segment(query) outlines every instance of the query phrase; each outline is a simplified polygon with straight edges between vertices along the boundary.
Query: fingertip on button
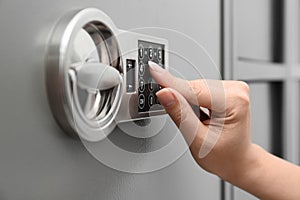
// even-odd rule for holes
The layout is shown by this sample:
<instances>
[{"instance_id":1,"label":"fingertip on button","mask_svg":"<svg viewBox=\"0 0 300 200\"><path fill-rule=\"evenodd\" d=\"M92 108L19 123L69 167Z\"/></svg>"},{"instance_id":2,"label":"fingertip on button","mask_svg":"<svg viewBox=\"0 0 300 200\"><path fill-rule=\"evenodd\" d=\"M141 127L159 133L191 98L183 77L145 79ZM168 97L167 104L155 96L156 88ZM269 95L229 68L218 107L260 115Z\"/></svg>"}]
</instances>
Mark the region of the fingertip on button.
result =
<instances>
[{"instance_id":1,"label":"fingertip on button","mask_svg":"<svg viewBox=\"0 0 300 200\"><path fill-rule=\"evenodd\" d=\"M156 93L156 97L157 96L159 101L161 105L165 107L169 107L173 105L175 102L175 97L173 93L170 89L166 88L165 88L161 90Z\"/></svg>"}]
</instances>

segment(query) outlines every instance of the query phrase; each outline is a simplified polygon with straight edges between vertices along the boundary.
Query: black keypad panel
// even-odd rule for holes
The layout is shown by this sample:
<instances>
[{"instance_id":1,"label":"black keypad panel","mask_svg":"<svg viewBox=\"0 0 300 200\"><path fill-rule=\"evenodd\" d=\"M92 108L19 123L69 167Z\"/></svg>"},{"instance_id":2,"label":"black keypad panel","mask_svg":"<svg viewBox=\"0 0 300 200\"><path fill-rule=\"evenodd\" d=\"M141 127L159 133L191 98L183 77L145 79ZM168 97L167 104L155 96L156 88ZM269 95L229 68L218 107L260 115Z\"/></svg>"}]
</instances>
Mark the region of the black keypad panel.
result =
<instances>
[{"instance_id":1,"label":"black keypad panel","mask_svg":"<svg viewBox=\"0 0 300 200\"><path fill-rule=\"evenodd\" d=\"M154 80L150 75L148 61L152 61L156 63L163 68L165 63L165 54L164 45L145 41L138 41L138 87L138 110L140 113L144 112L148 112L151 107L151 111L155 111L162 110L162 107L158 106L152 107L154 105L159 103L155 93L161 89L161 88Z\"/></svg>"}]
</instances>

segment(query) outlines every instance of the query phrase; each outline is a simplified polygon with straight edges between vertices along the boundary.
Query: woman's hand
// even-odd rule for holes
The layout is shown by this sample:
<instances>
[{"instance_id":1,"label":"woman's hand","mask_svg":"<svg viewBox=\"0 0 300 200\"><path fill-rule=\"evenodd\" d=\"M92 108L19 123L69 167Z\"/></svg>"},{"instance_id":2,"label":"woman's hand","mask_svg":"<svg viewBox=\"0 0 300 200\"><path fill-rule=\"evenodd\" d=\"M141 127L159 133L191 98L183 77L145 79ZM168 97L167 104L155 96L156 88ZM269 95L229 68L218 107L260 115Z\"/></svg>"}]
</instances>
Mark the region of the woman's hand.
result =
<instances>
[{"instance_id":1,"label":"woman's hand","mask_svg":"<svg viewBox=\"0 0 300 200\"><path fill-rule=\"evenodd\" d=\"M230 176L236 176L239 172L242 165L249 165L249 163L244 163L247 157L250 157L252 146L250 139L250 117L249 88L246 83L234 81L202 80L187 81L174 77L167 71L151 62L150 69L153 78L165 88L156 94L160 102L164 107L166 111L180 129L187 141L190 145L190 149L194 158L200 166L206 170L215 174L225 180L230 180ZM191 104L206 108L210 110L210 118L201 122L189 105ZM204 143L208 147L202 147Z\"/></svg>"},{"instance_id":2,"label":"woman's hand","mask_svg":"<svg viewBox=\"0 0 300 200\"><path fill-rule=\"evenodd\" d=\"M178 126L190 147L191 152L194 158L199 165L206 170L235 185L263 199L300 199L300 168L270 154L258 146L251 143L250 128L250 111L249 88L245 82L235 81L203 80L186 81L173 76L167 71L152 62L149 62L150 70L153 77L164 89L160 90L157 94L158 99L177 126ZM206 108L210 111L209 118L201 122L192 109L190 104Z\"/></svg>"}]
</instances>

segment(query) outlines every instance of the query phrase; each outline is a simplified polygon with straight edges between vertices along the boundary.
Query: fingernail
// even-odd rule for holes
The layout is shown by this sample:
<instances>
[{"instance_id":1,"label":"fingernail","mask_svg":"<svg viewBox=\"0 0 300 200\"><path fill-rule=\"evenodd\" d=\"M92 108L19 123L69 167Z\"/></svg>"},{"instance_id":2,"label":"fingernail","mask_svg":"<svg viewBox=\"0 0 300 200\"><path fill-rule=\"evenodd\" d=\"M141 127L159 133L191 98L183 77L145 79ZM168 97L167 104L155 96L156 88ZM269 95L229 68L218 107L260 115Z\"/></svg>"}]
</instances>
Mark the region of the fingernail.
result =
<instances>
[{"instance_id":1,"label":"fingernail","mask_svg":"<svg viewBox=\"0 0 300 200\"><path fill-rule=\"evenodd\" d=\"M161 105L165 107L169 107L173 105L175 102L175 98L172 92L172 91L167 88L165 88L156 93L156 95L158 98Z\"/></svg>"},{"instance_id":2,"label":"fingernail","mask_svg":"<svg viewBox=\"0 0 300 200\"><path fill-rule=\"evenodd\" d=\"M148 61L149 68L153 71L160 73L161 73L165 70L164 69L155 63L151 61Z\"/></svg>"}]
</instances>

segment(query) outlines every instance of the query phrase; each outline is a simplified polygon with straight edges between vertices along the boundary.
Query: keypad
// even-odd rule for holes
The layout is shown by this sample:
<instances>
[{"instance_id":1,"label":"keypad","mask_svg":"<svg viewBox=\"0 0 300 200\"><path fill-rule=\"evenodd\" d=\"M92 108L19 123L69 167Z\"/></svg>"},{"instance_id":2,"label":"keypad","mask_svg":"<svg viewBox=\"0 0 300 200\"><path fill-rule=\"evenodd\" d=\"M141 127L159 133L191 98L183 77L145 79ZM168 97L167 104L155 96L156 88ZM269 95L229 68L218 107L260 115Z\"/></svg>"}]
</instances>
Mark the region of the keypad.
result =
<instances>
[{"instance_id":1,"label":"keypad","mask_svg":"<svg viewBox=\"0 0 300 200\"><path fill-rule=\"evenodd\" d=\"M161 88L150 75L148 61L152 61L156 63L163 68L165 63L164 52L164 45L145 41L138 41L138 78L139 82L138 89L138 99L139 97L138 104L139 102L138 109L139 112L147 112L151 109L151 111L155 111L162 110L162 106L151 107L154 105L159 103L155 93L161 89Z\"/></svg>"}]
</instances>

